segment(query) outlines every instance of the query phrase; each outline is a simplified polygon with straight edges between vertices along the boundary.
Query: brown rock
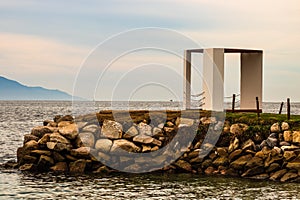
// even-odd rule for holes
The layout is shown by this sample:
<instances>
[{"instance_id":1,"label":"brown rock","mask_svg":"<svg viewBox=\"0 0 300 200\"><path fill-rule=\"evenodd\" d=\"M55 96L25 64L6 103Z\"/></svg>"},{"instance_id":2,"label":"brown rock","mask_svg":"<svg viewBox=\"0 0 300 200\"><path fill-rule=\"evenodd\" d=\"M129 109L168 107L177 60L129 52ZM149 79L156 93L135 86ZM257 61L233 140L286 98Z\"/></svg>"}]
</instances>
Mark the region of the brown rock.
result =
<instances>
[{"instance_id":1,"label":"brown rock","mask_svg":"<svg viewBox=\"0 0 300 200\"><path fill-rule=\"evenodd\" d=\"M138 135L139 133L136 127L135 126L131 126L126 132L123 136L124 139L129 139L133 138L133 137Z\"/></svg>"},{"instance_id":2,"label":"brown rock","mask_svg":"<svg viewBox=\"0 0 300 200\"><path fill-rule=\"evenodd\" d=\"M229 160L232 161L233 161L237 158L241 156L242 150L240 149L238 149L234 151L229 155Z\"/></svg>"},{"instance_id":3,"label":"brown rock","mask_svg":"<svg viewBox=\"0 0 300 200\"><path fill-rule=\"evenodd\" d=\"M288 162L296 158L298 156L292 151L285 151L283 155L284 159Z\"/></svg>"},{"instance_id":4,"label":"brown rock","mask_svg":"<svg viewBox=\"0 0 300 200\"><path fill-rule=\"evenodd\" d=\"M105 174L110 173L111 169L110 171L106 166L102 166L100 167L95 171L92 173L96 173Z\"/></svg>"},{"instance_id":5,"label":"brown rock","mask_svg":"<svg viewBox=\"0 0 300 200\"><path fill-rule=\"evenodd\" d=\"M66 115L62 117L60 116L56 116L56 118L54 118L54 122L57 122L58 123L62 121L74 121L74 118L70 115Z\"/></svg>"},{"instance_id":6,"label":"brown rock","mask_svg":"<svg viewBox=\"0 0 300 200\"><path fill-rule=\"evenodd\" d=\"M149 125L143 122L142 122L138 124L138 128L140 135L145 135L152 136L152 127Z\"/></svg>"},{"instance_id":7,"label":"brown rock","mask_svg":"<svg viewBox=\"0 0 300 200\"><path fill-rule=\"evenodd\" d=\"M245 166L247 169L257 167L257 166L262 167L264 166L264 162L262 158L258 157L254 157L248 161ZM263 172L261 172L257 174L259 174ZM252 174L255 175L256 175L256 174Z\"/></svg>"},{"instance_id":8,"label":"brown rock","mask_svg":"<svg viewBox=\"0 0 300 200\"><path fill-rule=\"evenodd\" d=\"M248 139L242 146L242 150L245 150L243 151L248 150L255 150L256 149L255 144L251 139Z\"/></svg>"},{"instance_id":9,"label":"brown rock","mask_svg":"<svg viewBox=\"0 0 300 200\"><path fill-rule=\"evenodd\" d=\"M113 144L110 151L113 153L117 154L129 152L140 152L141 150L141 148L137 146L133 143L124 139L119 139L121 140L115 140L114 139Z\"/></svg>"},{"instance_id":10,"label":"brown rock","mask_svg":"<svg viewBox=\"0 0 300 200\"><path fill-rule=\"evenodd\" d=\"M25 164L19 167L19 170L22 171L36 171L36 165L35 165L31 163L32 164Z\"/></svg>"},{"instance_id":11,"label":"brown rock","mask_svg":"<svg viewBox=\"0 0 300 200\"><path fill-rule=\"evenodd\" d=\"M230 129L230 133L234 134L235 135L241 135L248 129L248 125L241 123L237 123L239 124L235 124L231 125Z\"/></svg>"},{"instance_id":12,"label":"brown rock","mask_svg":"<svg viewBox=\"0 0 300 200\"><path fill-rule=\"evenodd\" d=\"M283 170L276 171L275 173L271 174L270 180L274 180L273 181L280 179L286 172L287 174L287 170L285 169L281 169Z\"/></svg>"},{"instance_id":13,"label":"brown rock","mask_svg":"<svg viewBox=\"0 0 300 200\"><path fill-rule=\"evenodd\" d=\"M270 164L277 162L277 163L281 161L282 161L283 158L279 155L272 156L272 154L269 154L268 158L264 161L266 162L264 163L266 168L270 166Z\"/></svg>"},{"instance_id":14,"label":"brown rock","mask_svg":"<svg viewBox=\"0 0 300 200\"><path fill-rule=\"evenodd\" d=\"M38 169L43 170L41 171L48 170L53 164L54 166L54 161L51 157L43 155L41 155L37 165L38 167Z\"/></svg>"},{"instance_id":15,"label":"brown rock","mask_svg":"<svg viewBox=\"0 0 300 200\"><path fill-rule=\"evenodd\" d=\"M175 122L176 126L180 128L181 127L188 127L193 126L194 122L194 121L193 119L185 118L178 117Z\"/></svg>"},{"instance_id":16,"label":"brown rock","mask_svg":"<svg viewBox=\"0 0 300 200\"><path fill-rule=\"evenodd\" d=\"M230 145L228 151L230 153L237 149L238 149L239 145L239 141L237 137L235 137L233 141L230 142Z\"/></svg>"},{"instance_id":17,"label":"brown rock","mask_svg":"<svg viewBox=\"0 0 300 200\"><path fill-rule=\"evenodd\" d=\"M267 157L268 156L264 154L263 151L258 151L255 155L255 157L260 157L258 158L266 159Z\"/></svg>"},{"instance_id":18,"label":"brown rock","mask_svg":"<svg viewBox=\"0 0 300 200\"><path fill-rule=\"evenodd\" d=\"M49 143L50 141L50 135L52 134L45 134L42 138L38 140L38 143L41 145L46 145L48 141Z\"/></svg>"},{"instance_id":19,"label":"brown rock","mask_svg":"<svg viewBox=\"0 0 300 200\"><path fill-rule=\"evenodd\" d=\"M279 170L280 170L281 166L281 165L277 163L274 163L270 164L270 165L266 170L267 173L273 172Z\"/></svg>"},{"instance_id":20,"label":"brown rock","mask_svg":"<svg viewBox=\"0 0 300 200\"><path fill-rule=\"evenodd\" d=\"M274 123L271 127L270 129L271 133L279 133L280 131L280 127L279 123Z\"/></svg>"},{"instance_id":21,"label":"brown rock","mask_svg":"<svg viewBox=\"0 0 300 200\"><path fill-rule=\"evenodd\" d=\"M30 153L31 155L36 156L44 155L47 156L51 156L52 152L51 154L51 151L45 150L32 150Z\"/></svg>"},{"instance_id":22,"label":"brown rock","mask_svg":"<svg viewBox=\"0 0 300 200\"><path fill-rule=\"evenodd\" d=\"M86 165L86 160L82 159L78 159L80 160L76 160L75 162L71 162L69 165L69 169L70 173L84 173Z\"/></svg>"},{"instance_id":23,"label":"brown rock","mask_svg":"<svg viewBox=\"0 0 300 200\"><path fill-rule=\"evenodd\" d=\"M44 135L48 133L52 133L53 132L49 127L45 126L37 126L39 127L34 127L31 132L31 134L38 137L39 138L40 138Z\"/></svg>"},{"instance_id":24,"label":"brown rock","mask_svg":"<svg viewBox=\"0 0 300 200\"><path fill-rule=\"evenodd\" d=\"M38 142L34 140L31 140L26 143L25 144L23 147L24 149L23 148L24 151L29 150L34 150L39 148Z\"/></svg>"},{"instance_id":25,"label":"brown rock","mask_svg":"<svg viewBox=\"0 0 300 200\"><path fill-rule=\"evenodd\" d=\"M298 144L300 144L300 131L293 131L293 141L291 142Z\"/></svg>"},{"instance_id":26,"label":"brown rock","mask_svg":"<svg viewBox=\"0 0 300 200\"><path fill-rule=\"evenodd\" d=\"M58 172L67 172L68 170L68 166L66 162L59 162L57 163L49 169L53 170L51 171Z\"/></svg>"},{"instance_id":27,"label":"brown rock","mask_svg":"<svg viewBox=\"0 0 300 200\"><path fill-rule=\"evenodd\" d=\"M142 152L147 152L151 151L151 146L146 145L142 145Z\"/></svg>"},{"instance_id":28,"label":"brown rock","mask_svg":"<svg viewBox=\"0 0 300 200\"><path fill-rule=\"evenodd\" d=\"M51 150L57 151L61 151L65 150L70 151L72 149L72 145L70 144L66 144L54 142L47 142L47 148Z\"/></svg>"},{"instance_id":29,"label":"brown rock","mask_svg":"<svg viewBox=\"0 0 300 200\"><path fill-rule=\"evenodd\" d=\"M284 131L283 135L284 139L284 141L288 142L292 142L293 138L293 134L292 131Z\"/></svg>"},{"instance_id":30,"label":"brown rock","mask_svg":"<svg viewBox=\"0 0 300 200\"><path fill-rule=\"evenodd\" d=\"M210 166L212 166L212 160L210 159L206 159L202 162L201 166L203 169L208 168Z\"/></svg>"},{"instance_id":31,"label":"brown rock","mask_svg":"<svg viewBox=\"0 0 300 200\"><path fill-rule=\"evenodd\" d=\"M218 149L216 150L218 155L222 157L224 157L228 156L227 148L223 147L218 147L220 148L216 148Z\"/></svg>"},{"instance_id":32,"label":"brown rock","mask_svg":"<svg viewBox=\"0 0 300 200\"><path fill-rule=\"evenodd\" d=\"M60 122L56 125L60 128L67 126L71 124L71 121L62 121Z\"/></svg>"},{"instance_id":33,"label":"brown rock","mask_svg":"<svg viewBox=\"0 0 300 200\"><path fill-rule=\"evenodd\" d=\"M292 180L298 177L298 174L296 173L291 172L287 172L287 173L283 175L283 177L279 180L282 182L284 182Z\"/></svg>"},{"instance_id":34,"label":"brown rock","mask_svg":"<svg viewBox=\"0 0 300 200\"><path fill-rule=\"evenodd\" d=\"M61 127L60 127L58 131L59 131L60 134L66 138L71 140L76 139L76 138L78 135L78 128L76 124L74 123L71 124L67 126Z\"/></svg>"},{"instance_id":35,"label":"brown rock","mask_svg":"<svg viewBox=\"0 0 300 200\"><path fill-rule=\"evenodd\" d=\"M221 166L227 166L229 163L229 159L226 157L218 157L218 158L214 160L212 164L216 167Z\"/></svg>"},{"instance_id":36,"label":"brown rock","mask_svg":"<svg viewBox=\"0 0 300 200\"><path fill-rule=\"evenodd\" d=\"M215 169L211 166L209 166L209 167L205 169L204 173L207 175L212 175L214 173Z\"/></svg>"},{"instance_id":37,"label":"brown rock","mask_svg":"<svg viewBox=\"0 0 300 200\"><path fill-rule=\"evenodd\" d=\"M71 143L70 140L69 140L63 136L59 133L56 132L50 135L50 142L54 142L66 144L70 144Z\"/></svg>"},{"instance_id":38,"label":"brown rock","mask_svg":"<svg viewBox=\"0 0 300 200\"><path fill-rule=\"evenodd\" d=\"M247 162L251 159L252 159L252 155L248 154L249 155L245 155L240 157L236 160L233 162L231 162L230 167L238 170L243 169L243 168Z\"/></svg>"},{"instance_id":39,"label":"brown rock","mask_svg":"<svg viewBox=\"0 0 300 200\"><path fill-rule=\"evenodd\" d=\"M294 169L300 171L300 162L298 161L294 161L296 162L289 162L286 167L286 168L290 169Z\"/></svg>"},{"instance_id":40,"label":"brown rock","mask_svg":"<svg viewBox=\"0 0 300 200\"><path fill-rule=\"evenodd\" d=\"M52 155L53 153L53 159L57 162L61 162L65 160L65 157L63 156L59 153L55 151L53 151Z\"/></svg>"},{"instance_id":41,"label":"brown rock","mask_svg":"<svg viewBox=\"0 0 300 200\"><path fill-rule=\"evenodd\" d=\"M107 139L101 139L97 140L97 141L95 145L95 149L96 149L102 152L109 152L112 146L113 142L111 140Z\"/></svg>"},{"instance_id":42,"label":"brown rock","mask_svg":"<svg viewBox=\"0 0 300 200\"><path fill-rule=\"evenodd\" d=\"M71 155L77 157L86 157L90 156L91 150L91 148L89 147L79 147L81 148L73 149L71 151Z\"/></svg>"},{"instance_id":43,"label":"brown rock","mask_svg":"<svg viewBox=\"0 0 300 200\"><path fill-rule=\"evenodd\" d=\"M254 166L256 167L250 168L240 176L244 177L249 177L257 175L264 173L264 167L262 166Z\"/></svg>"},{"instance_id":44,"label":"brown rock","mask_svg":"<svg viewBox=\"0 0 300 200\"><path fill-rule=\"evenodd\" d=\"M151 152L153 152L159 150L159 147L157 146L155 146L151 148Z\"/></svg>"},{"instance_id":45,"label":"brown rock","mask_svg":"<svg viewBox=\"0 0 300 200\"><path fill-rule=\"evenodd\" d=\"M40 139L38 137L31 134L26 134L25 133L24 138L23 144L24 144L31 140L37 141Z\"/></svg>"},{"instance_id":46,"label":"brown rock","mask_svg":"<svg viewBox=\"0 0 300 200\"><path fill-rule=\"evenodd\" d=\"M134 137L133 140L135 142L141 143L144 144L151 144L154 140L155 139L150 136L144 135L138 135Z\"/></svg>"},{"instance_id":47,"label":"brown rock","mask_svg":"<svg viewBox=\"0 0 300 200\"><path fill-rule=\"evenodd\" d=\"M281 130L284 131L290 130L288 129L290 128L288 123L286 122L282 122L281 126Z\"/></svg>"},{"instance_id":48,"label":"brown rock","mask_svg":"<svg viewBox=\"0 0 300 200\"><path fill-rule=\"evenodd\" d=\"M117 139L122 138L122 134L123 128L121 124L117 122L109 120L104 120L101 130L101 134L105 137L109 138L110 139Z\"/></svg>"}]
</instances>

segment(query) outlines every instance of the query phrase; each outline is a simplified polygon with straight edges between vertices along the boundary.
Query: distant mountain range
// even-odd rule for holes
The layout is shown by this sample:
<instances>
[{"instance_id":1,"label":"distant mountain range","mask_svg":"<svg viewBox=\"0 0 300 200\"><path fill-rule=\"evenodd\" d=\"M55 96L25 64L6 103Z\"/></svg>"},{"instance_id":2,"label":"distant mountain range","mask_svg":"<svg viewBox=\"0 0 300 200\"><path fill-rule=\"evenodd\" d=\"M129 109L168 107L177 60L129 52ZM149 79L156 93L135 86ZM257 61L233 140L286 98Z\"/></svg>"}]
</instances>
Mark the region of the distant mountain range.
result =
<instances>
[{"instance_id":1,"label":"distant mountain range","mask_svg":"<svg viewBox=\"0 0 300 200\"><path fill-rule=\"evenodd\" d=\"M4 77L0 76L0 100L72 100L72 95L69 94L65 92L58 90L47 89L42 87L31 87L23 85L16 81L8 79ZM75 97L76 100L83 100L83 99L79 97Z\"/></svg>"}]
</instances>

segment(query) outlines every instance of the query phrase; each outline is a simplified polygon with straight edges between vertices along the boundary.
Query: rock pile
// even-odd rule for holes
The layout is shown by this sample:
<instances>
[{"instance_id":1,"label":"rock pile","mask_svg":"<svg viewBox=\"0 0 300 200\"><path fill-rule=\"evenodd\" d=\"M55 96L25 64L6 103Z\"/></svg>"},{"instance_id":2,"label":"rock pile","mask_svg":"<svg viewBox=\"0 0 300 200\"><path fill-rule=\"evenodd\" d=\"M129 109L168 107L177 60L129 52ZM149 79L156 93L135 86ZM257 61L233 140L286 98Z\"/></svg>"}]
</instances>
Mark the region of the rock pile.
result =
<instances>
[{"instance_id":1,"label":"rock pile","mask_svg":"<svg viewBox=\"0 0 300 200\"><path fill-rule=\"evenodd\" d=\"M99 173L114 171L114 167L103 165L108 162L115 164L116 170L121 163L128 171L137 171L142 168L153 167L153 163L160 163L167 159L171 160L180 155L174 162L155 171L174 172L185 172L211 175L216 174L262 179L286 181L300 181L300 131L292 131L288 122L274 123L268 130L267 135L256 130L252 131L252 135L247 135L251 126L241 123L230 124L227 120L224 124L215 117L202 117L198 119L176 117L169 119L164 123L151 123L146 119L133 123L118 122L110 119L105 119L94 121L74 121L73 116L57 116L51 121L45 121L43 125L33 128L30 134L24 135L24 145L17 150L17 162L19 170L26 171L48 171L78 173L88 172ZM222 129L217 146L205 142L206 132L210 129L215 130ZM133 158L123 153L134 154L159 152L146 160ZM186 146L180 143L186 139L185 133L195 129L193 142ZM181 130L181 134L178 142L161 152Z\"/></svg>"}]
</instances>

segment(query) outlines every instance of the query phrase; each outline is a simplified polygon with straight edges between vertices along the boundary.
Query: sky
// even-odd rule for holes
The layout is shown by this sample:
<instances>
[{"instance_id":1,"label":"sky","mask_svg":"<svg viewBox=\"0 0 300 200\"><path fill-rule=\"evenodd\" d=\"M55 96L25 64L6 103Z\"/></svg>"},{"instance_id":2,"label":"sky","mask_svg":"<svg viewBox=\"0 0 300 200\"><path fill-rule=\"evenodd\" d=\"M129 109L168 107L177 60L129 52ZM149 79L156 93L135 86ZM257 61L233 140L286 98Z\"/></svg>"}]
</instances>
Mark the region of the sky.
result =
<instances>
[{"instance_id":1,"label":"sky","mask_svg":"<svg viewBox=\"0 0 300 200\"><path fill-rule=\"evenodd\" d=\"M264 66L263 95L264 101L285 101L287 97L296 102L300 102L299 82L300 78L300 2L296 0L279 1L275 0L254 0L250 1L236 0L135 0L76 0L72 1L62 0L25 0L21 1L13 0L8 1L0 0L0 75L20 82L26 85L57 89L90 99L105 100L125 100L129 98L133 100L166 100L173 99L177 100L182 98L182 85L183 63L181 58L168 52L146 49L128 53L124 55L118 55L119 49L125 46L129 48L133 44L143 45L147 41L153 41L156 45L178 50L179 54L183 54L183 49L193 47L192 42L184 40L188 38L198 44L201 48L222 47L260 49L264 51ZM234 93L239 93L239 55L225 55L225 97ZM194 65L199 67L199 73L193 73L192 84L194 94L201 92L201 56L195 54ZM135 36L130 30L147 30L147 27L156 27L160 32L144 31ZM110 69L103 74L106 66L100 64L111 57ZM113 43L114 49L107 48Z\"/></svg>"}]
</instances>

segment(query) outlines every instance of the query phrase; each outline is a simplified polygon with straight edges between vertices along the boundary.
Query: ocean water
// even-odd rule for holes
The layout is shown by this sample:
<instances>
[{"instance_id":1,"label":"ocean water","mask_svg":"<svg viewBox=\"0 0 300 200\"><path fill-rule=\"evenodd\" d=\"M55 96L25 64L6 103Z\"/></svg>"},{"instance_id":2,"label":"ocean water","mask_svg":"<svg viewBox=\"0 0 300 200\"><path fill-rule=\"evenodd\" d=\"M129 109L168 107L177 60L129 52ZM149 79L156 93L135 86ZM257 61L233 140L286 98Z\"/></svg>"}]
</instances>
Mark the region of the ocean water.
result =
<instances>
[{"instance_id":1,"label":"ocean water","mask_svg":"<svg viewBox=\"0 0 300 200\"><path fill-rule=\"evenodd\" d=\"M138 199L300 199L300 184L292 183L281 183L265 181L259 181L235 178L213 177L206 177L197 175L183 174L178 175L146 174L129 174L99 175L95 176L89 175L74 176L47 174L36 174L20 172L16 170L0 170L0 199L84 199L88 198L93 199L129 199L133 198ZM29 132L35 126L41 125L44 120L51 119L56 115L73 114L75 109L71 102L49 101L0 101L0 164L9 160L16 159L16 151L23 143L23 135ZM132 102L128 104L125 102L115 102L112 106L110 102L95 102L88 110L103 110L112 108L117 109L137 109L180 109L181 104L174 102ZM263 103L263 111L270 113L278 113L280 103ZM300 103L292 103L291 108L292 114L300 114ZM284 106L283 113L287 112ZM82 112L82 110L74 112L77 113Z\"/></svg>"}]
</instances>

